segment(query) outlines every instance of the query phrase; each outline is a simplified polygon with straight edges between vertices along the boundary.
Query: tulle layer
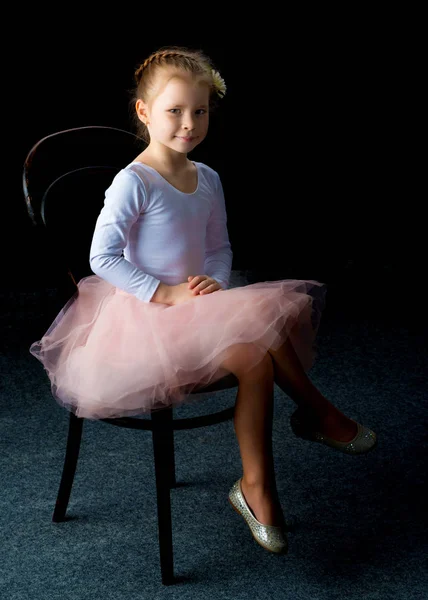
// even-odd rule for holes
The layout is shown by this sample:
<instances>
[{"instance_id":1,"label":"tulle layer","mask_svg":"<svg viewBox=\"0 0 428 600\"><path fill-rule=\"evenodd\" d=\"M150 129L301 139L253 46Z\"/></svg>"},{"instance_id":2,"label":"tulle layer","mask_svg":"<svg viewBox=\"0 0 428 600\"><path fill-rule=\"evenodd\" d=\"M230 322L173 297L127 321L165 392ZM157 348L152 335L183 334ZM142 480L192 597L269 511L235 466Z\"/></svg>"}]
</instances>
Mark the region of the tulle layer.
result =
<instances>
[{"instance_id":1,"label":"tulle layer","mask_svg":"<svg viewBox=\"0 0 428 600\"><path fill-rule=\"evenodd\" d=\"M143 302L94 275L80 280L76 293L64 307L42 339L31 345L30 352L43 364L51 382L52 392L57 402L80 417L95 419L137 415L190 400L189 394L203 393L203 386L213 383L231 372L230 361L245 351L245 368L251 369L264 357L268 349L277 350L289 336L305 370L309 370L315 358L315 340L324 304L326 286L316 281L288 280L261 282L212 293L175 306Z\"/></svg>"}]
</instances>

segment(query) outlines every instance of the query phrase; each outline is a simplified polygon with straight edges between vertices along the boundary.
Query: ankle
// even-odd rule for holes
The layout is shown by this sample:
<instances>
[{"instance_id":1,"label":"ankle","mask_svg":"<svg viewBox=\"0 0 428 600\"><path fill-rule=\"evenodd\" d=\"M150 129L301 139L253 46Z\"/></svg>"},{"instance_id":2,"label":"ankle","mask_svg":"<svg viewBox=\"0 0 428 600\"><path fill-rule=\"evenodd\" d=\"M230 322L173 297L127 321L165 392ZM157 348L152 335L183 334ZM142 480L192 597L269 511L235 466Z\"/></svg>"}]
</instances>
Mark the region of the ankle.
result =
<instances>
[{"instance_id":1,"label":"ankle","mask_svg":"<svg viewBox=\"0 0 428 600\"><path fill-rule=\"evenodd\" d=\"M327 401L327 403L319 406L299 405L297 409L297 416L305 420L305 422L314 424L326 422L331 420L336 421L339 419L346 419L345 415L331 403Z\"/></svg>"},{"instance_id":2,"label":"ankle","mask_svg":"<svg viewBox=\"0 0 428 600\"><path fill-rule=\"evenodd\" d=\"M241 479L241 489L248 506L254 517L263 524L270 525L281 526L285 525L285 519L277 492L275 484L269 484L265 482L253 482L246 484L244 478Z\"/></svg>"},{"instance_id":3,"label":"ankle","mask_svg":"<svg viewBox=\"0 0 428 600\"><path fill-rule=\"evenodd\" d=\"M247 489L252 491L269 492L272 488L272 480L264 475L259 476L250 474L251 475L243 475L241 480L241 484Z\"/></svg>"},{"instance_id":4,"label":"ankle","mask_svg":"<svg viewBox=\"0 0 428 600\"><path fill-rule=\"evenodd\" d=\"M278 494L276 484L274 480L266 480L266 478L258 481L248 480L243 476L241 480L241 488L244 495L245 496L254 501L271 503L278 500Z\"/></svg>"}]
</instances>

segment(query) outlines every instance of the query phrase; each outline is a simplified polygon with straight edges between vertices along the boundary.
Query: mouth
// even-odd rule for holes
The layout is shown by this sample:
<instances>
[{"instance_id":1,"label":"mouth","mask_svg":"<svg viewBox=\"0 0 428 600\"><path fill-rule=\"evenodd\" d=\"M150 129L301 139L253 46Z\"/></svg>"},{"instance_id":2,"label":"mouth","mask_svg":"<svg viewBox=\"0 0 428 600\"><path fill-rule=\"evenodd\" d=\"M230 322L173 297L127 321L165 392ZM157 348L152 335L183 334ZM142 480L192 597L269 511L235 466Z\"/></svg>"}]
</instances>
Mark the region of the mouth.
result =
<instances>
[{"instance_id":1,"label":"mouth","mask_svg":"<svg viewBox=\"0 0 428 600\"><path fill-rule=\"evenodd\" d=\"M197 137L187 136L176 136L177 138L186 142L191 142L195 140L196 138Z\"/></svg>"}]
</instances>

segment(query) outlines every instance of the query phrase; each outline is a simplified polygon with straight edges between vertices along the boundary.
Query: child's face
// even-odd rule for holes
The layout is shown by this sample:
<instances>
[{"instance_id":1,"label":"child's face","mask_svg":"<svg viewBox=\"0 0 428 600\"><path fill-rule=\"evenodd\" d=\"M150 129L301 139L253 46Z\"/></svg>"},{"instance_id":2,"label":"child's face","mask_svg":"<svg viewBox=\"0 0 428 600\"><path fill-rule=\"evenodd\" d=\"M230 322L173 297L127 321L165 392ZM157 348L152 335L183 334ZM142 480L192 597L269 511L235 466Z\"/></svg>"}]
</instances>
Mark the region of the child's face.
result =
<instances>
[{"instance_id":1,"label":"child's face","mask_svg":"<svg viewBox=\"0 0 428 600\"><path fill-rule=\"evenodd\" d=\"M207 135L209 120L209 88L207 83L197 79L189 73L181 73L171 76L171 73L165 77L165 81L161 80L157 86L154 98L146 105L141 101L137 101L137 113L140 119L146 123L150 136L150 143L158 143L177 152L186 154L195 148Z\"/></svg>"}]
</instances>

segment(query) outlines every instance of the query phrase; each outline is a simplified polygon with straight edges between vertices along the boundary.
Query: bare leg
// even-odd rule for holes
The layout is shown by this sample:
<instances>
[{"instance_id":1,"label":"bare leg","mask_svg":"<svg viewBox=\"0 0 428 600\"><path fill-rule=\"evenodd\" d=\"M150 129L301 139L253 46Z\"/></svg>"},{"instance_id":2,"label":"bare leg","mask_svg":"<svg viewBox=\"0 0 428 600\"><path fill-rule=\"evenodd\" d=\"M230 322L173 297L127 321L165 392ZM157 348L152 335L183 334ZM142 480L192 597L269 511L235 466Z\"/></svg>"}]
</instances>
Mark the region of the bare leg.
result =
<instances>
[{"instance_id":1,"label":"bare leg","mask_svg":"<svg viewBox=\"0 0 428 600\"><path fill-rule=\"evenodd\" d=\"M277 350L269 350L274 366L275 382L291 399L295 401L299 408L309 421L312 421L317 430L338 441L349 441L356 435L357 427L355 423L335 407L316 387L311 381L302 366L289 339Z\"/></svg>"},{"instance_id":2,"label":"bare leg","mask_svg":"<svg viewBox=\"0 0 428 600\"><path fill-rule=\"evenodd\" d=\"M234 425L239 445L243 469L243 475L241 483L242 491L247 502L257 519L264 524L278 526L284 524L284 519L276 487L272 446L272 432L274 377L272 359L268 353L252 370L245 370L245 362L253 348L248 344L242 344L236 354L223 364L237 376L239 383L234 416Z\"/></svg>"}]
</instances>

